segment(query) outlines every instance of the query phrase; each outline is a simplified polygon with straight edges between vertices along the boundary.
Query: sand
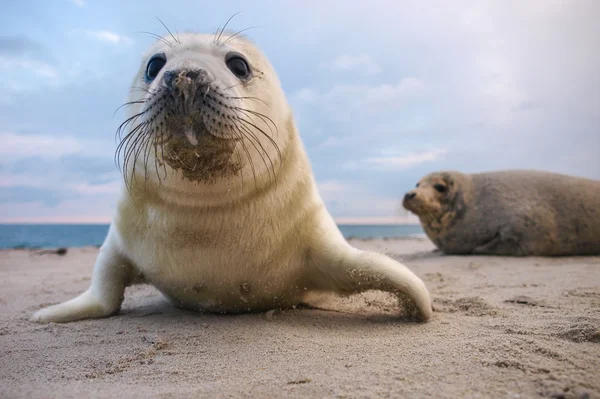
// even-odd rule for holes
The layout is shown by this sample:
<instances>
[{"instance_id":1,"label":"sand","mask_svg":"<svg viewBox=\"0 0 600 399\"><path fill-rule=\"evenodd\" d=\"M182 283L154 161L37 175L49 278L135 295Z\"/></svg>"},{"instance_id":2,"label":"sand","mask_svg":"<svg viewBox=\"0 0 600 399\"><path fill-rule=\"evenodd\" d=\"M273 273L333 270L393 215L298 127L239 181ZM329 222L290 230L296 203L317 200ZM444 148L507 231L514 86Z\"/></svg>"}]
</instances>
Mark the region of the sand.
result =
<instances>
[{"instance_id":1,"label":"sand","mask_svg":"<svg viewBox=\"0 0 600 399\"><path fill-rule=\"evenodd\" d=\"M0 251L0 397L9 398L121 397L125 398L244 397L277 398L281 397L340 398L395 397L600 398L600 257L546 259L526 258L440 256L427 239L374 240L352 241L357 247L380 250L403 262L423 278L433 296L435 311L432 322L421 324L405 321L387 293L371 292L348 299L327 298L319 305L329 310L299 309L238 316L207 315L173 308L150 286L128 287L121 313L114 317L63 324L38 325L27 320L31 313L41 307L71 298L87 288L97 248L70 249L66 255L36 255L26 250Z\"/></svg>"}]
</instances>

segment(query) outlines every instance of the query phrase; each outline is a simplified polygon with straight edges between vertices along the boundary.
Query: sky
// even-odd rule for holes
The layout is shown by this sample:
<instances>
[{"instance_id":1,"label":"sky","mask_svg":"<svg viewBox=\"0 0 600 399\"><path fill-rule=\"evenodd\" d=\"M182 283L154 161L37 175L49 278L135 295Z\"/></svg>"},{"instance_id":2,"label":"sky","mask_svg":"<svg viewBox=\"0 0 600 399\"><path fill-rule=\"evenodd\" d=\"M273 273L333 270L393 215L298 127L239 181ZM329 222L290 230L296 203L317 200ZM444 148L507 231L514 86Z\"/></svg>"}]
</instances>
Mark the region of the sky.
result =
<instances>
[{"instance_id":1,"label":"sky","mask_svg":"<svg viewBox=\"0 0 600 399\"><path fill-rule=\"evenodd\" d=\"M126 101L132 78L153 38L141 31L167 35L157 16L170 28L185 31L213 32L235 13L240 12L228 25L233 31L253 27L244 33L261 47L274 66L291 105L322 196L329 211L339 222L415 222L401 207L401 198L424 174L444 168L469 172L524 168L544 170L600 179L600 53L595 43L600 36L600 0L401 1L364 0L243 1L14 0L0 3L0 222L110 222L122 179L114 163L115 131L126 114L113 112Z\"/></svg>"}]
</instances>

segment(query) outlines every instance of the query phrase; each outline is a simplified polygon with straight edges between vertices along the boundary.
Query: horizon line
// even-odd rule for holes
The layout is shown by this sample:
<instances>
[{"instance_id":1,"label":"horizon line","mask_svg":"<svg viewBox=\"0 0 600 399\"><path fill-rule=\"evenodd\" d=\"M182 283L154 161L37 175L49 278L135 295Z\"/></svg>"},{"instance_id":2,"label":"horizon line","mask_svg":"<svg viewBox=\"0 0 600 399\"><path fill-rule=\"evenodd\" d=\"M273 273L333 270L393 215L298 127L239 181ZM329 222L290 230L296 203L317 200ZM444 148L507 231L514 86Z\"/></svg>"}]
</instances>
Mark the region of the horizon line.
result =
<instances>
[{"instance_id":1,"label":"horizon line","mask_svg":"<svg viewBox=\"0 0 600 399\"><path fill-rule=\"evenodd\" d=\"M20 224L27 225L33 225L37 224L42 225L58 224L73 225L108 225L112 223L112 218L100 217L93 217L91 218L26 218L0 219L0 225ZM334 218L335 223L339 225L418 225L419 222L417 218L401 216L403 217L344 217Z\"/></svg>"}]
</instances>

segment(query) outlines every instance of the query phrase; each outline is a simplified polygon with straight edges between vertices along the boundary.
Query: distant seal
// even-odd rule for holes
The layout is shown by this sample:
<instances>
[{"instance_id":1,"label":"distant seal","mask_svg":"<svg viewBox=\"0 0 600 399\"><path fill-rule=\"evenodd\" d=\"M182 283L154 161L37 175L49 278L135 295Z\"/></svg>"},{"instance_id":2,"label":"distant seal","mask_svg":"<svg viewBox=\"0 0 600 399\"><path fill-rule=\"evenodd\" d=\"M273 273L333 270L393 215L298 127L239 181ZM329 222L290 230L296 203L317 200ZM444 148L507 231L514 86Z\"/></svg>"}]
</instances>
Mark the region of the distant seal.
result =
<instances>
[{"instance_id":1,"label":"distant seal","mask_svg":"<svg viewBox=\"0 0 600 399\"><path fill-rule=\"evenodd\" d=\"M128 103L132 114L121 127L123 138L119 147L124 169L123 187L109 232L98 254L89 289L76 298L38 311L32 319L42 322L62 322L113 315L120 309L126 286L143 281L157 287L173 304L186 308L224 313L254 312L300 305L309 293L327 292L348 295L368 290L381 290L397 294L408 315L425 322L432 314L430 296L422 280L405 266L382 254L355 249L347 243L323 204L289 106L276 74L266 57L246 38L187 33L169 40L159 40L149 49L133 82L134 91Z\"/></svg>"},{"instance_id":2,"label":"distant seal","mask_svg":"<svg viewBox=\"0 0 600 399\"><path fill-rule=\"evenodd\" d=\"M403 207L417 215L428 237L446 254L469 254L519 256L537 256L600 255L600 181L541 171L527 170L510 170L483 173L465 174L455 171L441 171L428 174L419 181L416 188L404 194Z\"/></svg>"}]
</instances>

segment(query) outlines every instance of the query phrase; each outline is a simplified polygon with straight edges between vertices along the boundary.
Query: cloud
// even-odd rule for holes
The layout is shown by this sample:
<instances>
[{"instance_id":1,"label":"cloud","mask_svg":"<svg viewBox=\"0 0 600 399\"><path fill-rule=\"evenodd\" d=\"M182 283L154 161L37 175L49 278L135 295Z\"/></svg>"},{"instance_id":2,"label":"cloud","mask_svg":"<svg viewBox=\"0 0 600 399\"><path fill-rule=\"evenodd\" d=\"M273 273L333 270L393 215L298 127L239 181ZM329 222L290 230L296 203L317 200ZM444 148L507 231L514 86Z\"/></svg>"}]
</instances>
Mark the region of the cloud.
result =
<instances>
[{"instance_id":1,"label":"cloud","mask_svg":"<svg viewBox=\"0 0 600 399\"><path fill-rule=\"evenodd\" d=\"M103 198L106 200L112 200L117 198L121 185L121 180L117 178L109 182L100 184L93 184L83 181L71 181L68 176L59 174L49 175L32 175L22 174L12 175L0 174L0 203L6 204L39 203L46 207L55 207L66 201L80 200L86 198Z\"/></svg>"},{"instance_id":2,"label":"cloud","mask_svg":"<svg viewBox=\"0 0 600 399\"><path fill-rule=\"evenodd\" d=\"M331 137L328 137L316 147L318 150L323 150L338 147L344 143L344 140L341 138L333 136L329 136Z\"/></svg>"},{"instance_id":3,"label":"cloud","mask_svg":"<svg viewBox=\"0 0 600 399\"><path fill-rule=\"evenodd\" d=\"M425 89L425 83L420 79L413 77L406 77L396 83L370 84L336 84L328 90L321 92L311 88L305 88L301 89L293 95L294 99L302 103L310 103L328 104L332 106L338 107L338 101L343 101L351 104L356 107L371 105L378 105L382 103L389 104L422 93Z\"/></svg>"},{"instance_id":4,"label":"cloud","mask_svg":"<svg viewBox=\"0 0 600 399\"><path fill-rule=\"evenodd\" d=\"M80 199L101 197L109 200L116 198L120 189L121 179L112 157L113 151L102 141L64 136L33 134L26 135L9 132L1 132L0 140L4 145L0 147L0 202L11 207L23 204L44 208L56 208L64 202ZM10 217L10 211L4 215L0 214L0 218Z\"/></svg>"},{"instance_id":5,"label":"cloud","mask_svg":"<svg viewBox=\"0 0 600 399\"><path fill-rule=\"evenodd\" d=\"M5 72L20 71L26 70L32 74L40 78L47 79L47 83L53 83L58 77L58 70L53 66L44 61L37 60L24 57L13 57L0 55L0 69ZM27 87L27 84L17 85L21 82L15 82L18 84L11 87L18 90Z\"/></svg>"},{"instance_id":6,"label":"cloud","mask_svg":"<svg viewBox=\"0 0 600 399\"><path fill-rule=\"evenodd\" d=\"M427 86L422 80L415 77L404 77L393 83L363 84L347 84L339 83L322 90L307 87L300 89L290 96L291 102L296 109L302 114L309 115L313 118L319 117L337 124L336 129L340 129L340 123L350 123L355 130L358 126L364 126L364 129L387 118L398 119L398 111L406 108L417 101L421 101L427 93Z\"/></svg>"},{"instance_id":7,"label":"cloud","mask_svg":"<svg viewBox=\"0 0 600 399\"><path fill-rule=\"evenodd\" d=\"M380 73L381 69L377 63L367 54L354 55L356 56L348 55L341 55L332 60L325 62L323 62L318 66L322 69L333 71L341 71L358 70L368 75L374 75Z\"/></svg>"},{"instance_id":8,"label":"cloud","mask_svg":"<svg viewBox=\"0 0 600 399\"><path fill-rule=\"evenodd\" d=\"M81 7L85 6L85 0L71 0L72 3L79 7Z\"/></svg>"},{"instance_id":9,"label":"cloud","mask_svg":"<svg viewBox=\"0 0 600 399\"><path fill-rule=\"evenodd\" d=\"M55 189L48 190L48 189L26 186L14 186L12 187L0 187L0 204L11 204L16 203L18 204L34 202L39 202L47 207L54 207L59 204L62 198L60 191Z\"/></svg>"},{"instance_id":10,"label":"cloud","mask_svg":"<svg viewBox=\"0 0 600 399\"><path fill-rule=\"evenodd\" d=\"M43 135L21 135L10 132L0 132L0 140L3 144L0 148L0 155L4 160L24 158L34 156L42 158L59 158L64 155L77 153L83 150L83 146L79 141L73 138L67 137Z\"/></svg>"},{"instance_id":11,"label":"cloud","mask_svg":"<svg viewBox=\"0 0 600 399\"><path fill-rule=\"evenodd\" d=\"M344 166L347 168L362 168L387 169L407 169L424 163L437 161L449 151L446 149L434 149L429 151L405 153L395 153L392 151L381 151L379 156L363 158L357 162L352 161L346 162Z\"/></svg>"},{"instance_id":12,"label":"cloud","mask_svg":"<svg viewBox=\"0 0 600 399\"><path fill-rule=\"evenodd\" d=\"M56 86L59 81L59 70L54 60L41 44L26 37L20 36L5 36L0 38L0 72L4 76L0 81L0 102L9 103L13 100L13 95L31 90L41 86Z\"/></svg>"},{"instance_id":13,"label":"cloud","mask_svg":"<svg viewBox=\"0 0 600 399\"><path fill-rule=\"evenodd\" d=\"M98 40L115 44L131 44L133 40L126 36L117 34L117 33L109 31L87 31L87 35Z\"/></svg>"},{"instance_id":14,"label":"cloud","mask_svg":"<svg viewBox=\"0 0 600 399\"><path fill-rule=\"evenodd\" d=\"M301 88L294 96L296 100L302 103L313 103L318 101L319 97L318 93L314 90L310 88Z\"/></svg>"},{"instance_id":15,"label":"cloud","mask_svg":"<svg viewBox=\"0 0 600 399\"><path fill-rule=\"evenodd\" d=\"M45 51L42 45L26 37L20 36L0 36L0 55L5 56L16 56L33 55L38 56Z\"/></svg>"}]
</instances>

